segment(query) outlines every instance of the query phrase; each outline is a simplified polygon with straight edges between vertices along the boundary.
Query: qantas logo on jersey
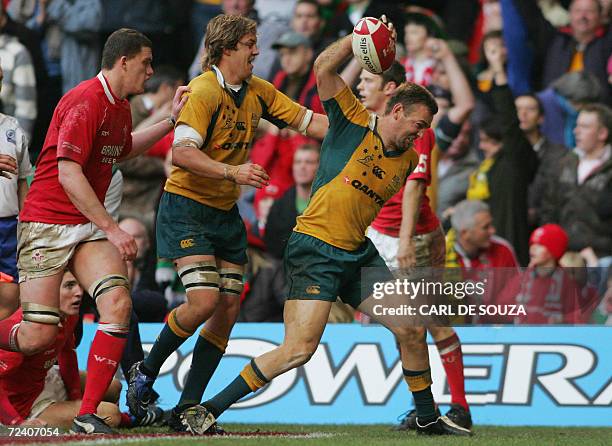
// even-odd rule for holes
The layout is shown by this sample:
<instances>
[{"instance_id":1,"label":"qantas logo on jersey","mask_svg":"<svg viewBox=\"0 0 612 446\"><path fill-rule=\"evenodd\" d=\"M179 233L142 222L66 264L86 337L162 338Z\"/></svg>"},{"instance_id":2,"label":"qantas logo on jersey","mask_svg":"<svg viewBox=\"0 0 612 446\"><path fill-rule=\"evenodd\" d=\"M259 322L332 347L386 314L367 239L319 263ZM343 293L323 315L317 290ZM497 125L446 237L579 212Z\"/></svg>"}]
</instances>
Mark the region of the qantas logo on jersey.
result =
<instances>
[{"instance_id":1,"label":"qantas logo on jersey","mask_svg":"<svg viewBox=\"0 0 612 446\"><path fill-rule=\"evenodd\" d=\"M367 185L356 179L350 183L352 187L360 191L369 197L374 200L377 205L382 206L384 202L383 198L375 192Z\"/></svg>"}]
</instances>

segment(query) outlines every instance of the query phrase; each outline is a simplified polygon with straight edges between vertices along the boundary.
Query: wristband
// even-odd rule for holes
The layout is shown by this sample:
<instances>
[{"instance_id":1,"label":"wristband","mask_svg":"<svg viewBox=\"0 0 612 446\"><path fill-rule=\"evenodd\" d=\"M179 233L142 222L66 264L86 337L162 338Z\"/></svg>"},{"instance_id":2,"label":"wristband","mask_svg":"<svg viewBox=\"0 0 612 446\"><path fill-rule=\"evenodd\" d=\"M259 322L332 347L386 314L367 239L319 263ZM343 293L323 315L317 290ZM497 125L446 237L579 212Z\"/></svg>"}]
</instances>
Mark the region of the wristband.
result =
<instances>
[{"instance_id":1,"label":"wristband","mask_svg":"<svg viewBox=\"0 0 612 446\"><path fill-rule=\"evenodd\" d=\"M233 182L236 182L236 176L238 175L240 168L240 166L231 166L227 165L225 166L224 167L224 179L229 180Z\"/></svg>"},{"instance_id":2,"label":"wristband","mask_svg":"<svg viewBox=\"0 0 612 446\"><path fill-rule=\"evenodd\" d=\"M174 128L176 124L176 120L171 114L170 116L166 118L166 121Z\"/></svg>"}]
</instances>

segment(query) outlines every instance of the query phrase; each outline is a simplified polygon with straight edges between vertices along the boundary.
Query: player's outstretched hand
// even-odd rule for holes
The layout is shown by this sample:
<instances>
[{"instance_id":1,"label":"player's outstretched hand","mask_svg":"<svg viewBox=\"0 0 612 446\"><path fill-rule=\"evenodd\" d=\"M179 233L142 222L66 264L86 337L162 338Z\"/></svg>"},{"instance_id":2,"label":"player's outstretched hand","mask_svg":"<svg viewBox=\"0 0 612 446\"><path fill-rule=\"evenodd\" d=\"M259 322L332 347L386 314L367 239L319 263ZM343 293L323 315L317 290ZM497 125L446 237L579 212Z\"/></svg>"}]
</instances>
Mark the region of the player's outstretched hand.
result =
<instances>
[{"instance_id":1,"label":"player's outstretched hand","mask_svg":"<svg viewBox=\"0 0 612 446\"><path fill-rule=\"evenodd\" d=\"M122 230L117 226L113 227L115 228L109 230L106 234L108 239L119 251L121 256L124 261L131 261L135 259L137 254L137 247L136 243L134 239L131 235L126 232Z\"/></svg>"},{"instance_id":2,"label":"player's outstretched hand","mask_svg":"<svg viewBox=\"0 0 612 446\"><path fill-rule=\"evenodd\" d=\"M180 113L188 98L188 97L185 93L191 92L191 88L188 86L179 86L176 91L172 103L172 111L171 115L175 121L177 119Z\"/></svg>"},{"instance_id":3,"label":"player's outstretched hand","mask_svg":"<svg viewBox=\"0 0 612 446\"><path fill-rule=\"evenodd\" d=\"M385 14L383 14L380 18L380 19L387 27L391 33L393 41L397 41L397 33L395 28L392 22L390 21L389 20Z\"/></svg>"},{"instance_id":4,"label":"player's outstretched hand","mask_svg":"<svg viewBox=\"0 0 612 446\"><path fill-rule=\"evenodd\" d=\"M11 178L11 174L17 174L17 164L15 158L9 155L0 154L0 177Z\"/></svg>"},{"instance_id":5,"label":"player's outstretched hand","mask_svg":"<svg viewBox=\"0 0 612 446\"><path fill-rule=\"evenodd\" d=\"M259 189L268 185L269 183L269 176L263 168L257 164L248 163L236 166L229 166L226 168L225 177L230 180L241 185L248 185L253 186Z\"/></svg>"}]
</instances>

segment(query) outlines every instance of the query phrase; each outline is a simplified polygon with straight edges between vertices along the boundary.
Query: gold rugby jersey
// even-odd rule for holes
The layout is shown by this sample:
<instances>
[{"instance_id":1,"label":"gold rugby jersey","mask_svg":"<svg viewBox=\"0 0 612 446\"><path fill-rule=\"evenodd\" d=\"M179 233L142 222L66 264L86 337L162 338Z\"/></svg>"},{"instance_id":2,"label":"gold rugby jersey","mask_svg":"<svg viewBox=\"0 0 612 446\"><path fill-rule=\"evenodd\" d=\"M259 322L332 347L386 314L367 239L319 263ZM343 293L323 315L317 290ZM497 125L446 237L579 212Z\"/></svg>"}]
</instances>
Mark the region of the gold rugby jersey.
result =
<instances>
[{"instance_id":1,"label":"gold rugby jersey","mask_svg":"<svg viewBox=\"0 0 612 446\"><path fill-rule=\"evenodd\" d=\"M298 219L294 231L310 235L336 247L351 251L355 250L364 242L366 229L374 219L385 202L401 189L407 177L418 164L418 157L414 149L402 152L389 152L384 149L382 140L376 130L377 115L369 113L353 94L347 86L333 98L323 103L329 119L330 127L322 144L320 166L314 181L309 206Z\"/></svg>"},{"instance_id":2,"label":"gold rugby jersey","mask_svg":"<svg viewBox=\"0 0 612 446\"><path fill-rule=\"evenodd\" d=\"M281 128L290 125L298 125L295 121L303 108L275 89L272 84L254 76L236 93L226 87L222 77L214 70L210 70L193 79L189 84L191 90L189 97L178 118L177 125L185 124L196 130L201 136L204 142L200 149L214 160L232 165L245 164L248 159L248 152L261 117ZM240 194L240 186L230 181L206 178L191 173L174 165L165 186L165 190L194 200L206 205L223 210L228 210L233 207Z\"/></svg>"}]
</instances>

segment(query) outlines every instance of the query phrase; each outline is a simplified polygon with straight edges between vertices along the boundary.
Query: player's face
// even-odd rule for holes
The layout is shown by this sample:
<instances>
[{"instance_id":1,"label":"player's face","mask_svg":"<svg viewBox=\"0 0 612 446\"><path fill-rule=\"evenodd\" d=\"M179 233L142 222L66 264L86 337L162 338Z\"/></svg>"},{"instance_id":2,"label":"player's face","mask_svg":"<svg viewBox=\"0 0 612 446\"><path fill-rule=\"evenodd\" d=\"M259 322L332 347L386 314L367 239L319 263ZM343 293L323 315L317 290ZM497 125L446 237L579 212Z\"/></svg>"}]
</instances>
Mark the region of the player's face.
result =
<instances>
[{"instance_id":1,"label":"player's face","mask_svg":"<svg viewBox=\"0 0 612 446\"><path fill-rule=\"evenodd\" d=\"M490 213L486 211L482 211L477 213L474 217L474 225L467 231L466 235L468 243L479 250L485 250L489 248L491 243L491 238L495 233L495 229L493 225L493 221Z\"/></svg>"},{"instance_id":2,"label":"player's face","mask_svg":"<svg viewBox=\"0 0 612 446\"><path fill-rule=\"evenodd\" d=\"M71 272L65 272L60 287L60 311L64 314L69 316L78 314L83 294L83 290Z\"/></svg>"},{"instance_id":3,"label":"player's face","mask_svg":"<svg viewBox=\"0 0 612 446\"><path fill-rule=\"evenodd\" d=\"M601 19L598 5L597 4L597 0L574 0L571 5L569 10L570 20L570 25L573 31L579 34L584 33L591 33L595 31L599 25Z\"/></svg>"},{"instance_id":4,"label":"player's face","mask_svg":"<svg viewBox=\"0 0 612 446\"><path fill-rule=\"evenodd\" d=\"M126 83L128 87L128 94L142 94L144 91L144 83L153 75L152 60L152 49L147 47L142 47L141 51L136 55L126 60Z\"/></svg>"},{"instance_id":5,"label":"player's face","mask_svg":"<svg viewBox=\"0 0 612 446\"><path fill-rule=\"evenodd\" d=\"M425 26L413 23L410 23L405 26L405 45L406 49L409 54L414 54L419 52L423 50L428 36L427 30Z\"/></svg>"},{"instance_id":6,"label":"player's face","mask_svg":"<svg viewBox=\"0 0 612 446\"><path fill-rule=\"evenodd\" d=\"M279 51L281 68L290 76L295 75L302 75L308 72L313 55L312 50L301 45L295 48L280 48Z\"/></svg>"},{"instance_id":7,"label":"player's face","mask_svg":"<svg viewBox=\"0 0 612 446\"><path fill-rule=\"evenodd\" d=\"M408 150L413 148L415 140L420 137L426 129L430 127L433 117L426 106L421 103L410 108L408 113L404 113L402 109L398 119L398 131L397 133L398 137L395 143L398 150Z\"/></svg>"},{"instance_id":8,"label":"player's face","mask_svg":"<svg viewBox=\"0 0 612 446\"><path fill-rule=\"evenodd\" d=\"M520 123L520 128L525 132L530 132L537 129L543 118L540 115L537 102L534 98L527 96L520 96L515 100L515 104L518 118Z\"/></svg>"},{"instance_id":9,"label":"player's face","mask_svg":"<svg viewBox=\"0 0 612 446\"><path fill-rule=\"evenodd\" d=\"M595 113L583 111L579 113L576 126L574 130L574 134L576 139L576 146L585 152L590 153L595 150L604 145L608 135L608 131L604 127L600 125L597 114Z\"/></svg>"},{"instance_id":10,"label":"player's face","mask_svg":"<svg viewBox=\"0 0 612 446\"><path fill-rule=\"evenodd\" d=\"M248 79L252 75L253 69L253 61L259 53L259 49L257 45L257 36L254 34L245 34L238 42L236 49L229 52L228 61L233 75L241 82Z\"/></svg>"},{"instance_id":11,"label":"player's face","mask_svg":"<svg viewBox=\"0 0 612 446\"><path fill-rule=\"evenodd\" d=\"M380 113L383 111L386 101L386 97L382 88L382 76L371 73L365 70L362 70L359 78L359 82L357 86L357 90L359 94L361 102L368 110Z\"/></svg>"},{"instance_id":12,"label":"player's face","mask_svg":"<svg viewBox=\"0 0 612 446\"><path fill-rule=\"evenodd\" d=\"M292 21L292 27L294 31L308 37L315 36L320 30L322 23L322 19L318 16L316 5L305 3L301 3L296 6Z\"/></svg>"},{"instance_id":13,"label":"player's face","mask_svg":"<svg viewBox=\"0 0 612 446\"><path fill-rule=\"evenodd\" d=\"M319 154L312 150L300 150L298 149L294 155L293 166L293 175L296 185L300 185L305 186L313 183L319 164Z\"/></svg>"}]
</instances>

